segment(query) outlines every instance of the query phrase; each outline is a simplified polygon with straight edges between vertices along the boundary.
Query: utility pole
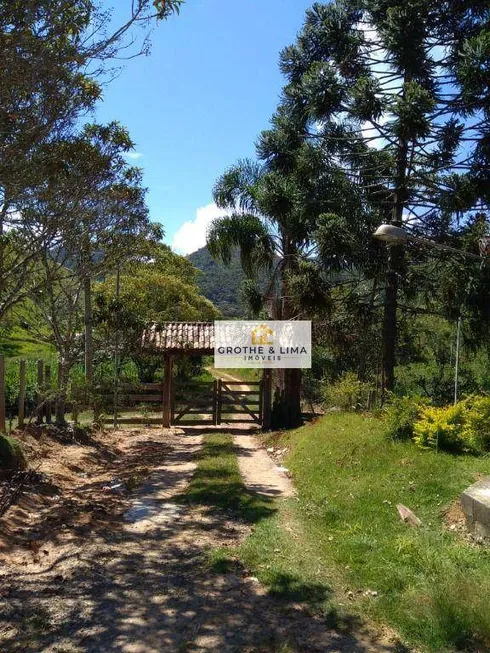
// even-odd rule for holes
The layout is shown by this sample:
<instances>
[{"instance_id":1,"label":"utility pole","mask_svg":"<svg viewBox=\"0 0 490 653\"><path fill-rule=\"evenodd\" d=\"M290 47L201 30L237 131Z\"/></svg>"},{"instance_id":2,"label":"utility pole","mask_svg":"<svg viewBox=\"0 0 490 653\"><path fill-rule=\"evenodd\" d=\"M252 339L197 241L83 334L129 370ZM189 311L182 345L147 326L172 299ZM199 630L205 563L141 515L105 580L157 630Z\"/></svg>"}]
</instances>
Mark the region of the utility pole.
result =
<instances>
[{"instance_id":1,"label":"utility pole","mask_svg":"<svg viewBox=\"0 0 490 653\"><path fill-rule=\"evenodd\" d=\"M116 272L116 289L115 293L116 305L116 324L114 346L114 400L113 398L114 408L113 423L115 430L118 426L118 400L119 378L119 330L120 326L119 322L120 314L120 309L119 305L120 297L120 265L118 265Z\"/></svg>"},{"instance_id":2,"label":"utility pole","mask_svg":"<svg viewBox=\"0 0 490 653\"><path fill-rule=\"evenodd\" d=\"M456 405L458 401L459 379L459 374L460 352L461 330L462 320L461 315L458 319L457 324L456 350L455 355L455 371L454 394L454 404Z\"/></svg>"}]
</instances>

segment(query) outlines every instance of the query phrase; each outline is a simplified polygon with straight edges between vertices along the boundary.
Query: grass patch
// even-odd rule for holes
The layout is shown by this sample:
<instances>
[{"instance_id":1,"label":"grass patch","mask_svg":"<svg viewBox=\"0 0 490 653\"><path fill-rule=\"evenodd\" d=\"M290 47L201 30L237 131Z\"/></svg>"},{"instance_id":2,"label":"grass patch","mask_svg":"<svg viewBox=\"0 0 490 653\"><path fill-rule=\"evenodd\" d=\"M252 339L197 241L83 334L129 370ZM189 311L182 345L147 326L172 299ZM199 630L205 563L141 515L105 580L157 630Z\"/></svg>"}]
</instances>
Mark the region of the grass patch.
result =
<instances>
[{"instance_id":1,"label":"grass patch","mask_svg":"<svg viewBox=\"0 0 490 653\"><path fill-rule=\"evenodd\" d=\"M251 536L240 548L240 558L275 592L307 601L340 621L347 610L393 626L405 640L428 651L473 650L490 650L490 615L487 598L490 592L490 549L470 547L461 537L444 529L443 513L465 488L482 475L490 475L490 459L421 451L409 442L388 442L381 420L353 414L331 414L314 424L283 436L280 445L291 448L286 464L292 473L300 497L280 505L278 512L258 525ZM400 522L396 508L397 503L403 503L413 510L423 522L422 528L414 529ZM332 604L330 587L337 598Z\"/></svg>"},{"instance_id":2,"label":"grass patch","mask_svg":"<svg viewBox=\"0 0 490 653\"><path fill-rule=\"evenodd\" d=\"M198 466L185 496L186 500L192 503L228 511L246 522L255 524L254 535L238 548L219 548L208 552L207 564L213 573L226 573L240 567L240 560L246 561L247 565L260 573L260 578L268 587L271 594L286 601L305 602L318 606L325 605L331 594L330 586L316 577L316 562L312 564L311 559L304 556L303 544L282 525L283 513L278 511L275 501L249 492L242 482L232 437L227 434L213 434L205 437L203 447L197 457ZM333 608L329 605L326 612L330 613ZM274 558L274 564L268 564Z\"/></svg>"},{"instance_id":3,"label":"grass patch","mask_svg":"<svg viewBox=\"0 0 490 653\"><path fill-rule=\"evenodd\" d=\"M239 562L230 550L229 548L220 547L215 549L211 549L206 552L206 563L208 567L213 573L221 575L235 571L240 568Z\"/></svg>"},{"instance_id":4,"label":"grass patch","mask_svg":"<svg viewBox=\"0 0 490 653\"><path fill-rule=\"evenodd\" d=\"M232 436L225 434L213 434L205 436L203 446L196 457L197 463L197 468L185 495L185 499L194 504L202 505L232 512L248 523L254 523L270 515L276 510L272 500L248 492L242 481L240 474Z\"/></svg>"},{"instance_id":5,"label":"grass patch","mask_svg":"<svg viewBox=\"0 0 490 653\"><path fill-rule=\"evenodd\" d=\"M50 344L37 340L26 330L19 326L13 326L8 333L4 333L0 334L0 353L12 358L13 357L43 359L55 354L55 348Z\"/></svg>"}]
</instances>

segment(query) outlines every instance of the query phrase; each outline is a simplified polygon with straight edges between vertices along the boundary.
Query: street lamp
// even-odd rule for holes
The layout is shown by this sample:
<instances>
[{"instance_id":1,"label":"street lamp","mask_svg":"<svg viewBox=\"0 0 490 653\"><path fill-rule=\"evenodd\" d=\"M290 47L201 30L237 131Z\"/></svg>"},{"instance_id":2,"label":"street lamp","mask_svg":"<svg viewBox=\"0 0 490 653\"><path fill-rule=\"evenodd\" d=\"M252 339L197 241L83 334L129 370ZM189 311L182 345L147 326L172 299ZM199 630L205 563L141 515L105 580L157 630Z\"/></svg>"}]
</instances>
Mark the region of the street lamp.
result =
<instances>
[{"instance_id":1,"label":"street lamp","mask_svg":"<svg viewBox=\"0 0 490 653\"><path fill-rule=\"evenodd\" d=\"M429 239L417 236L411 234L401 227L389 224L383 224L374 232L373 237L384 242L389 246L401 245L412 243L424 245L444 251L448 251L462 255L468 258L479 260L482 267L488 256L478 255L441 244ZM457 323L456 351L455 360L454 402L456 405L458 398L459 374L460 345L461 337L461 315ZM481 254L489 254L489 238L485 237L480 240L480 250Z\"/></svg>"},{"instance_id":2,"label":"street lamp","mask_svg":"<svg viewBox=\"0 0 490 653\"><path fill-rule=\"evenodd\" d=\"M405 244L410 238L410 236L406 230L397 226L389 224L383 224L374 232L373 237L386 243L389 245Z\"/></svg>"},{"instance_id":3,"label":"street lamp","mask_svg":"<svg viewBox=\"0 0 490 653\"><path fill-rule=\"evenodd\" d=\"M389 224L383 224L374 232L373 237L384 242L388 245L402 245L408 243L412 243L424 245L441 250L456 253L463 256L481 261L485 261L486 257L468 252L425 238L413 235L406 231L404 228ZM480 245L482 246L487 243L488 238L481 238Z\"/></svg>"}]
</instances>

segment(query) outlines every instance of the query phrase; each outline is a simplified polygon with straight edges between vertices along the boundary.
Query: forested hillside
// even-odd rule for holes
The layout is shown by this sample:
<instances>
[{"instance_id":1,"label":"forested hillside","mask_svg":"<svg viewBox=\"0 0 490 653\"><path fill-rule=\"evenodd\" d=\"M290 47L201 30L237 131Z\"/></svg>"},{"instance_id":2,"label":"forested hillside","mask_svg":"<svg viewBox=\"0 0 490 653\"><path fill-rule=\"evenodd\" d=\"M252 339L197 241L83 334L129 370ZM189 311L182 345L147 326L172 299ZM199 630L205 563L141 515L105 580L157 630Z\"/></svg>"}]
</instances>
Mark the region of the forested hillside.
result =
<instances>
[{"instance_id":1,"label":"forested hillside","mask_svg":"<svg viewBox=\"0 0 490 653\"><path fill-rule=\"evenodd\" d=\"M200 272L197 279L198 286L202 294L220 309L224 317L241 317L247 312L241 296L241 287L245 277L241 266L238 250L233 255L229 267L213 259L206 246L188 256L191 262Z\"/></svg>"}]
</instances>

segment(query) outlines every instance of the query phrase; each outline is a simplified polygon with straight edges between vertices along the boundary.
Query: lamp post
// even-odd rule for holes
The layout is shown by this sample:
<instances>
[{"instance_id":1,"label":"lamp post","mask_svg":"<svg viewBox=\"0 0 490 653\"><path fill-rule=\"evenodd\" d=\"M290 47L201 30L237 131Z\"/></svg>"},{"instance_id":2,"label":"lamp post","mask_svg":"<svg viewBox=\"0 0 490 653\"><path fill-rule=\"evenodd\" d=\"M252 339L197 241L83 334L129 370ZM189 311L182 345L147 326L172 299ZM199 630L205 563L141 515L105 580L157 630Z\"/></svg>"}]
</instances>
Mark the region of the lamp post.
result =
<instances>
[{"instance_id":1,"label":"lamp post","mask_svg":"<svg viewBox=\"0 0 490 653\"><path fill-rule=\"evenodd\" d=\"M116 288L115 292L116 306L116 323L114 345L114 371L113 408L114 412L113 417L113 423L114 429L117 429L119 422L118 408L119 400L119 369L120 365L119 354L120 316L120 308L119 304L120 300L121 282L121 267L118 263L116 271Z\"/></svg>"},{"instance_id":2,"label":"lamp post","mask_svg":"<svg viewBox=\"0 0 490 653\"><path fill-rule=\"evenodd\" d=\"M445 251L452 252L470 258L478 260L481 262L485 260L483 256L460 250L456 248L441 244L429 239L413 235L408 232L403 228L388 224L383 224L374 232L373 237L384 242L389 246L402 245L409 243L419 244ZM485 237L482 241L486 241Z\"/></svg>"},{"instance_id":3,"label":"lamp post","mask_svg":"<svg viewBox=\"0 0 490 653\"><path fill-rule=\"evenodd\" d=\"M408 243L413 243L427 246L433 248L458 254L470 258L478 260L483 265L487 257L467 252L445 245L436 242L430 239L412 235L401 227L389 224L383 224L374 232L373 237L385 243L390 247L398 245L405 245ZM462 320L460 315L457 324L457 331L455 361L454 396L454 403L456 404L458 399L460 350L461 334L461 328ZM480 252L487 253L489 249L489 238L482 238L480 242Z\"/></svg>"}]
</instances>

